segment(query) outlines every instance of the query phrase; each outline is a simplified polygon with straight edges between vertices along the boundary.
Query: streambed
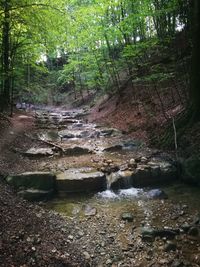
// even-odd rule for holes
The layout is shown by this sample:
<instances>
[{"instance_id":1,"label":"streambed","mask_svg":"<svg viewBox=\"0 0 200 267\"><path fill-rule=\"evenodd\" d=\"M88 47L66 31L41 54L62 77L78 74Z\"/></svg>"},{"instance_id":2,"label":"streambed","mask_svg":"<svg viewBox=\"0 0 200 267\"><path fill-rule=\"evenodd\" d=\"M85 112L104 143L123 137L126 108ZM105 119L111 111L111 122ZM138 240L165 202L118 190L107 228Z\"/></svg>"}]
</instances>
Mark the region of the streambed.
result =
<instances>
[{"instance_id":1,"label":"streambed","mask_svg":"<svg viewBox=\"0 0 200 267\"><path fill-rule=\"evenodd\" d=\"M155 261L155 266L195 266L199 266L199 258L200 252L199 237L190 235L183 230L185 225L192 225L200 214L199 199L200 190L177 183L173 185L162 187L168 198L160 199L154 199L149 195L150 189L137 189L133 188L121 190L117 193L109 190L92 195L72 195L67 197L55 199L45 204L46 208L50 209L62 214L68 221L67 225L69 241L75 243L81 250L92 266L154 266L149 264ZM170 236L157 237L151 240L151 235L143 236L144 229L151 231L154 229L178 231L178 234L171 240ZM88 209L93 213L87 214ZM166 248L171 245L173 249Z\"/></svg>"},{"instance_id":2,"label":"streambed","mask_svg":"<svg viewBox=\"0 0 200 267\"><path fill-rule=\"evenodd\" d=\"M25 155L34 159L38 157L38 167L39 171L49 172L55 176L54 198L41 204L46 208L63 215L66 219L66 224L62 229L66 234L68 243L72 243L79 248L88 263L88 266L126 266L143 267L158 266L181 267L200 266L200 225L199 190L177 183L177 174L176 163L169 155L157 150L150 149L137 140L129 140L127 136L115 129L88 123L83 119L84 111L75 110L71 111L52 110L37 113L37 131L31 134L42 142L39 147L34 147L34 153L25 151ZM98 175L98 183L93 183ZM94 173L94 177L90 176Z\"/></svg>"}]
</instances>

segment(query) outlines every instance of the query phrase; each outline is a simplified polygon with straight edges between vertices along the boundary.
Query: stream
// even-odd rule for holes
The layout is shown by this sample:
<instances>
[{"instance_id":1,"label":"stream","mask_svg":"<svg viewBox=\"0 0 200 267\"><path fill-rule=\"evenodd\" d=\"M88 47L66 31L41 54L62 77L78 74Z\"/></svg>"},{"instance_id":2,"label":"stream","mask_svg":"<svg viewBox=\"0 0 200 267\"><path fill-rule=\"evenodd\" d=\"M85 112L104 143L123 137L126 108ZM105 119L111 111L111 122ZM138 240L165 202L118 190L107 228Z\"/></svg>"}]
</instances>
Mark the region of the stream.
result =
<instances>
[{"instance_id":1,"label":"stream","mask_svg":"<svg viewBox=\"0 0 200 267\"><path fill-rule=\"evenodd\" d=\"M79 247L89 266L133 266L137 267L164 266L181 267L188 266L200 266L200 222L199 189L180 183L177 178L177 169L176 162L167 154L155 149L151 149L138 140L132 140L118 130L86 122L87 109L65 110L55 109L53 110L41 110L36 112L36 121L37 129L31 136L42 141L40 146L31 148L24 152L27 157L40 158L39 171L56 173L56 195L47 201L40 204L46 208L60 214L66 218L66 226L62 229L68 236L67 242L72 243Z\"/></svg>"}]
</instances>

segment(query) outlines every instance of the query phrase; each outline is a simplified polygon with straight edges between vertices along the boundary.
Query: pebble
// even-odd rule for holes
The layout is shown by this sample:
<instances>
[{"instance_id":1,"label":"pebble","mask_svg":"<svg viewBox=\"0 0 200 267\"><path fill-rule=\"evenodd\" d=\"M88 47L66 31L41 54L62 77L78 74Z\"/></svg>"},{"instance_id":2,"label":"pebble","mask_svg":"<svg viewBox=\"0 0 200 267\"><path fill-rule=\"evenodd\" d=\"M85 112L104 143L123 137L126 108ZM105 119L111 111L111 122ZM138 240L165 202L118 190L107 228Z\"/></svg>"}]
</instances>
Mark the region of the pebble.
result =
<instances>
[{"instance_id":1,"label":"pebble","mask_svg":"<svg viewBox=\"0 0 200 267\"><path fill-rule=\"evenodd\" d=\"M73 240L75 238L71 235L69 235L68 238L69 240Z\"/></svg>"},{"instance_id":2,"label":"pebble","mask_svg":"<svg viewBox=\"0 0 200 267\"><path fill-rule=\"evenodd\" d=\"M86 260L90 259L90 254L86 251L84 251L83 254Z\"/></svg>"},{"instance_id":3,"label":"pebble","mask_svg":"<svg viewBox=\"0 0 200 267\"><path fill-rule=\"evenodd\" d=\"M108 265L112 264L112 260L110 259L109 258L106 262L106 265Z\"/></svg>"},{"instance_id":4,"label":"pebble","mask_svg":"<svg viewBox=\"0 0 200 267\"><path fill-rule=\"evenodd\" d=\"M121 214L121 219L128 222L133 222L134 217L132 213L128 212L125 212Z\"/></svg>"}]
</instances>

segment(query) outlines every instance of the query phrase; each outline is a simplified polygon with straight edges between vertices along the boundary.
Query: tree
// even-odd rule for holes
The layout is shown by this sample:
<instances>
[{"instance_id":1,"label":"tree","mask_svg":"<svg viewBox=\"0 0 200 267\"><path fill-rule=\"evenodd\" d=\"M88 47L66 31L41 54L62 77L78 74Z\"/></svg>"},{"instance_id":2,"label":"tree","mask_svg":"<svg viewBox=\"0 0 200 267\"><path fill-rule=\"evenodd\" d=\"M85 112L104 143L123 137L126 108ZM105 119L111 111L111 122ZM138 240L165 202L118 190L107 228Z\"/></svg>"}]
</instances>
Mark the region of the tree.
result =
<instances>
[{"instance_id":1,"label":"tree","mask_svg":"<svg viewBox=\"0 0 200 267\"><path fill-rule=\"evenodd\" d=\"M37 1L31 0L23 1L25 0L0 0L0 13L2 17L0 21L2 30L0 35L1 39L1 68L2 72L0 93L1 99L0 107L3 109L8 108L12 101L13 79L19 73L18 68L26 68L30 69L29 66L37 63L41 56L44 55L53 48L54 52L62 41L59 40L62 38L61 30L63 33L62 26L62 17L60 14L64 8L64 1L60 0L54 1L53 5L50 4L48 0ZM24 79L20 75L19 79Z\"/></svg>"},{"instance_id":2,"label":"tree","mask_svg":"<svg viewBox=\"0 0 200 267\"><path fill-rule=\"evenodd\" d=\"M195 0L193 6L193 30L192 39L193 43L192 54L191 71L190 80L190 93L191 97L192 117L194 121L200 119L200 49L199 51L200 45L200 2L197 0Z\"/></svg>"}]
</instances>

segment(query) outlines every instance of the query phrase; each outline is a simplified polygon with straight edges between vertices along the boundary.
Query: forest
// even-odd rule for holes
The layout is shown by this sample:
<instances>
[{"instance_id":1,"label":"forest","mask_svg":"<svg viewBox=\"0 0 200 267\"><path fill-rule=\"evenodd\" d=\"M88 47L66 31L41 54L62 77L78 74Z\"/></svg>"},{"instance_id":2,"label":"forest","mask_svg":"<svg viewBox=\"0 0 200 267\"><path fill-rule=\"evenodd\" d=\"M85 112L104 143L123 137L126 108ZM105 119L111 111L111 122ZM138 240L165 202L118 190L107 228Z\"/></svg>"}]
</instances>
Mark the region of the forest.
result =
<instances>
[{"instance_id":1,"label":"forest","mask_svg":"<svg viewBox=\"0 0 200 267\"><path fill-rule=\"evenodd\" d=\"M200 185L200 18L200 2L195 0L8 0L0 0L0 267L59 266L91 266L178 267L200 267L200 211L199 207Z\"/></svg>"}]
</instances>

